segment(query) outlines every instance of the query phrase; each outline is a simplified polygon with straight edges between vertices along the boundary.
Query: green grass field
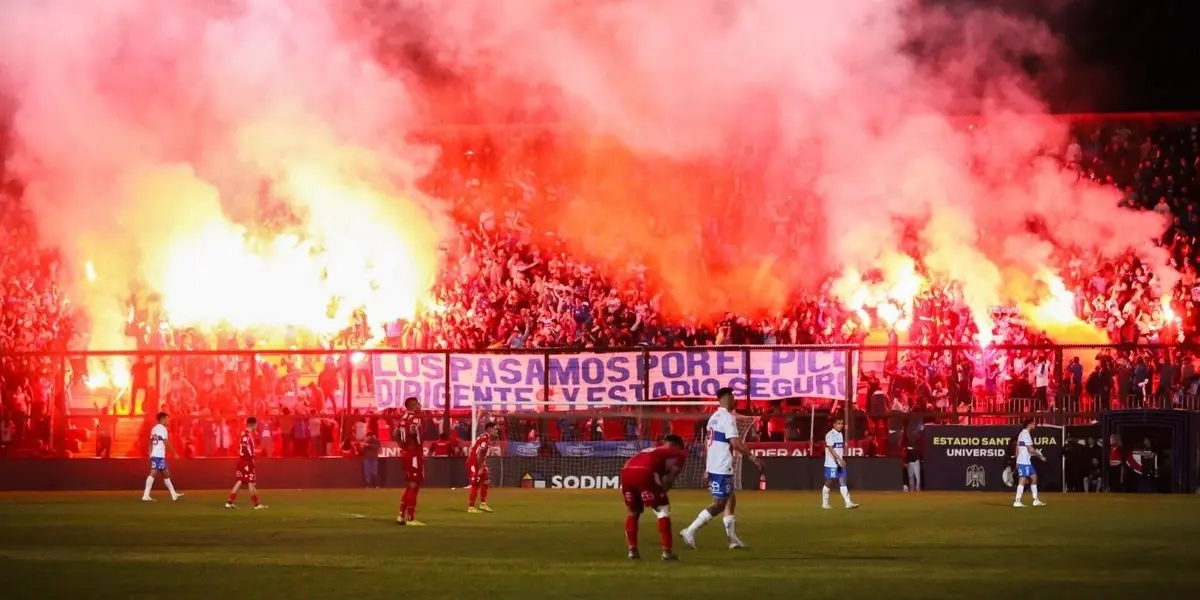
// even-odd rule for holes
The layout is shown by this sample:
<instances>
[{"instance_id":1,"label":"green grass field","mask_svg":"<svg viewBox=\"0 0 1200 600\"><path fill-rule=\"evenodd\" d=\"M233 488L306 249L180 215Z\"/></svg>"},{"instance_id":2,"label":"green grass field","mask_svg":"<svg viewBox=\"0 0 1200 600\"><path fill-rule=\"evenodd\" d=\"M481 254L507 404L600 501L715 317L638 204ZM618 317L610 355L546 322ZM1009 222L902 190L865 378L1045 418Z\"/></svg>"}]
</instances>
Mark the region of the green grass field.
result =
<instances>
[{"instance_id":1,"label":"green grass field","mask_svg":"<svg viewBox=\"0 0 1200 600\"><path fill-rule=\"evenodd\" d=\"M1047 508L1013 509L1008 494L857 494L861 509L822 511L816 493L746 493L739 502L739 533L753 549L729 552L718 522L701 531L698 550L679 549L681 563L659 562L652 514L642 515L642 561L626 560L622 529L624 509L615 491L497 490L491 499L494 515L466 515L464 491L424 490L419 511L429 528L402 528L393 523L398 490L264 492L265 511L223 509L223 493L190 493L178 502L140 503L138 493L0 494L0 598L51 598L224 599L239 598L403 599L408 598L595 598L633 600L668 598L1119 598L1185 598L1200 593L1200 498L1193 496L1046 495ZM700 492L673 493L676 530L687 524L707 501Z\"/></svg>"}]
</instances>

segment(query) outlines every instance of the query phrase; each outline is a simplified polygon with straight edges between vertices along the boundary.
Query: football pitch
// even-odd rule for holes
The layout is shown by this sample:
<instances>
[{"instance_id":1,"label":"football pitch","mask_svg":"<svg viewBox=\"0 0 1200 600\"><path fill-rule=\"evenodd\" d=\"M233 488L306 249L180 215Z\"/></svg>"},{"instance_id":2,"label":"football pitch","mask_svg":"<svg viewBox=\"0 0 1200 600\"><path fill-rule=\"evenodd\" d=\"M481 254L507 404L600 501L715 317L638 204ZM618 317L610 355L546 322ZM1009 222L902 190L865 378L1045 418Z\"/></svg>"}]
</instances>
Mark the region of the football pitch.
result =
<instances>
[{"instance_id":1,"label":"football pitch","mask_svg":"<svg viewBox=\"0 0 1200 600\"><path fill-rule=\"evenodd\" d=\"M857 494L860 510L841 509L821 510L817 493L745 493L739 501L739 533L751 549L728 551L719 521L700 531L698 551L677 547L681 563L661 563L652 512L642 516L642 561L626 560L623 533L624 508L616 491L493 490L494 514L467 515L464 490L424 490L418 511L428 528L404 528L393 523L399 490L325 491L265 491L266 511L252 511L245 496L240 511L224 510L222 492L190 492L180 501L139 502L139 490L123 493L0 494L0 598L51 598L224 599L236 597L338 600L376 598L554 599L759 598L1184 598L1200 593L1200 496L1045 494L1046 507L1015 509L1008 494ZM702 492L673 492L675 530L684 527L708 501Z\"/></svg>"}]
</instances>

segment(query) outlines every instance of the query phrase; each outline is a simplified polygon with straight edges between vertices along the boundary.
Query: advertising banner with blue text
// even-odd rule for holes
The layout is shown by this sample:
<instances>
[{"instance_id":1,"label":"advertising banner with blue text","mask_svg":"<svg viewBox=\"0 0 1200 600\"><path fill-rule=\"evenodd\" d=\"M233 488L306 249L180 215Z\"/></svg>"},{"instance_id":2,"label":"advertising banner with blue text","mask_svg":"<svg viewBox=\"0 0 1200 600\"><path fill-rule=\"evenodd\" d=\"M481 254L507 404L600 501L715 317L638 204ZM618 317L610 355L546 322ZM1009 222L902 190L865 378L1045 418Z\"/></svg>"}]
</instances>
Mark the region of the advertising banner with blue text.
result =
<instances>
[{"instance_id":1,"label":"advertising banner with blue text","mask_svg":"<svg viewBox=\"0 0 1200 600\"><path fill-rule=\"evenodd\" d=\"M559 455L570 457L592 457L603 458L622 457L626 458L634 456L643 450L657 445L651 441L596 441L594 442L556 442L555 446Z\"/></svg>"},{"instance_id":2,"label":"advertising banner with blue text","mask_svg":"<svg viewBox=\"0 0 1200 600\"><path fill-rule=\"evenodd\" d=\"M540 455L541 444L538 442L517 442L511 441L507 443L507 455L519 457L536 457Z\"/></svg>"}]
</instances>

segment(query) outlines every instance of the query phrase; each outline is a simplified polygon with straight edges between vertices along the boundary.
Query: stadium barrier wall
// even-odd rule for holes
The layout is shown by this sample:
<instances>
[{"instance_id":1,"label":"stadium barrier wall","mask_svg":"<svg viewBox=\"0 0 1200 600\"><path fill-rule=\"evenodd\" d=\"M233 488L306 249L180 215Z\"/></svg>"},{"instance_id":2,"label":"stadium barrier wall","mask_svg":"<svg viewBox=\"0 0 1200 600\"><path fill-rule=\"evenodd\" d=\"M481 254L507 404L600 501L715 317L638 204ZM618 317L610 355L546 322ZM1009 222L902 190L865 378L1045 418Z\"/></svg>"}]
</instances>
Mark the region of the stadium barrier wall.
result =
<instances>
[{"instance_id":1,"label":"stadium barrier wall","mask_svg":"<svg viewBox=\"0 0 1200 600\"><path fill-rule=\"evenodd\" d=\"M141 491L149 468L149 459L66 459L20 460L0 460L0 491ZM363 464L360 459L329 458L325 459L266 459L258 461L258 480L263 489L343 489L364 487ZM180 491L230 488L235 480L236 459L208 458L185 460L167 460L172 477ZM433 487L464 487L467 481L464 462L461 458L427 458L426 463L426 485ZM403 486L403 468L399 460L379 459L381 483L389 488Z\"/></svg>"},{"instance_id":2,"label":"stadium barrier wall","mask_svg":"<svg viewBox=\"0 0 1200 600\"><path fill-rule=\"evenodd\" d=\"M497 480L504 487L563 489L620 489L619 475L623 465L630 459L621 456L593 457L512 457L492 458L489 463L493 480ZM702 469L685 469L676 485L678 489L699 489L701 485ZM689 461L703 460L692 457Z\"/></svg>"},{"instance_id":3,"label":"stadium barrier wall","mask_svg":"<svg viewBox=\"0 0 1200 600\"><path fill-rule=\"evenodd\" d=\"M503 487L513 487L559 489L620 489L619 475L626 458L573 458L569 457L547 458L506 457L492 459L493 480L497 479L498 471ZM823 459L803 457L769 457L765 460L765 490L817 490L823 483ZM853 489L877 491L899 491L903 484L903 461L890 458L861 458L847 457L848 483ZM745 491L758 490L764 487L764 475L749 460L743 461L741 489ZM704 489L702 469L687 469L676 485L676 489Z\"/></svg>"},{"instance_id":4,"label":"stadium barrier wall","mask_svg":"<svg viewBox=\"0 0 1200 600\"><path fill-rule=\"evenodd\" d=\"M149 467L147 459L48 459L44 460L0 460L0 491L128 491L133 494L142 489ZM619 489L619 470L626 458L544 458L504 457L492 459L493 481L506 487L580 489ZM326 459L265 459L258 462L259 483L265 489L347 489L363 487L363 463L360 459L330 458ZM168 461L173 480L181 491L224 489L232 486L237 460L219 458ZM766 458L767 490L815 490L822 484L822 460L817 458L793 457ZM900 488L903 464L899 459L847 457L849 484L856 490L896 490ZM426 458L426 488L467 487L467 477L463 458ZM404 483L403 466L399 460L379 459L380 481L384 487L401 487ZM748 460L743 465L743 489L748 491L760 489L760 473ZM679 489L702 489L700 475L679 482Z\"/></svg>"}]
</instances>

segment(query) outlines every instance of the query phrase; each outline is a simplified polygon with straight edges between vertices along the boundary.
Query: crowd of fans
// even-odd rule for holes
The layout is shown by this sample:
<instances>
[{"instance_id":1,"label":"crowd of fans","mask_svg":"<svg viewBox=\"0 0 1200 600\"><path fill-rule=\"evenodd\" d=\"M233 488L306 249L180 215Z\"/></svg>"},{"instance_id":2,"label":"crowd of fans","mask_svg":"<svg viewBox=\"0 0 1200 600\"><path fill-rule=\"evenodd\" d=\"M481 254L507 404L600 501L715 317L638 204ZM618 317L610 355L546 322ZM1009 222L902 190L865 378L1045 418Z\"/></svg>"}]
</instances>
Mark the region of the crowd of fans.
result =
<instances>
[{"instance_id":1,"label":"crowd of fans","mask_svg":"<svg viewBox=\"0 0 1200 600\"><path fill-rule=\"evenodd\" d=\"M570 170L556 166L553 134L456 138L445 143L439 167L421 183L427 193L452 204L459 231L446 243L442 272L426 309L418 319L387 324L378 337L389 347L437 349L669 347L720 344L791 344L860 342L867 334L856 313L832 299L829 287L795 296L786 309L772 315L732 315L710 322L664 318L659 294L639 263L617 270L570 251L560 236L529 224L534 211L562 210L572 189ZM1114 342L1173 342L1195 339L1200 330L1200 242L1197 122L1129 123L1107 120L1075 123L1073 140L1060 154L1065 164L1081 176L1124 190L1123 205L1170 215L1174 221L1161 240L1183 278L1175 289L1162 290L1148 266L1131 256L1105 263L1087 255L1073 258L1062 275L1074 297L1076 314L1108 333ZM263 428L284 453L338 452L313 440L360 439L352 419L343 434L333 416L345 406L345 393L371 393L370 363L341 356L212 356L163 359L130 365L130 385L119 395L86 390L89 361L72 361L65 376L68 394L93 394L105 419L96 432L113 436L111 415L171 412L194 453L214 456L228 449L230 424L241 414L267 415ZM1069 358L1059 376L1053 353L1033 350L959 352L889 348L879 362L863 362L868 412L944 410L1037 410L1066 404L1075 409L1157 402L1164 406L1188 404L1196 394L1197 380L1191 354L1143 349L1112 350ZM0 284L4 292L0 323L0 350L38 350L70 347L79 327L57 289L59 263L53 251L42 251L15 182L9 182L0 205ZM35 447L47 440L56 373L51 360L0 355L3 401L0 417L0 447ZM889 334L890 343L974 344L980 334L951 286L935 281L915 299L909 331ZM250 342L236 331L165 330L143 300L134 298L130 333L144 348L244 350ZM1014 312L997 309L993 344L1036 344L1049 341ZM359 313L340 337L316 341L326 348L351 347L371 336ZM712 188L747 203L750 187L717 180Z\"/></svg>"},{"instance_id":2,"label":"crowd of fans","mask_svg":"<svg viewBox=\"0 0 1200 600\"><path fill-rule=\"evenodd\" d=\"M30 216L1 179L0 197L0 244L5 249L0 255L0 303L0 395L0 452L9 447L26 446L45 452L50 430L50 412L53 405L53 380L52 361L43 357L15 356L9 352L35 352L53 350L60 340L66 319L63 300L56 285L59 262L54 252L40 250L32 228Z\"/></svg>"}]
</instances>

